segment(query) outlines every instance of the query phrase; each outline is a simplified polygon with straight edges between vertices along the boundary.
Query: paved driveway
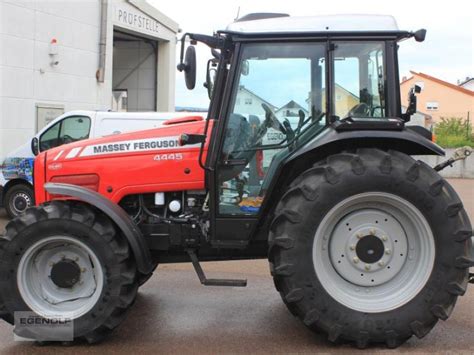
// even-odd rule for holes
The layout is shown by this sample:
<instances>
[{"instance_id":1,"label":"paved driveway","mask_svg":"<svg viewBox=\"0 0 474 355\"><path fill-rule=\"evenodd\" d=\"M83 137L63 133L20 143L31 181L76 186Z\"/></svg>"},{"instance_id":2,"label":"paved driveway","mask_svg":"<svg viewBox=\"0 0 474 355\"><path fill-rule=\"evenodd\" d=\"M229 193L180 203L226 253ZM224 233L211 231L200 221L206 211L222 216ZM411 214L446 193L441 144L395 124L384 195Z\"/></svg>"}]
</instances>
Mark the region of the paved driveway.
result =
<instances>
[{"instance_id":1,"label":"paved driveway","mask_svg":"<svg viewBox=\"0 0 474 355\"><path fill-rule=\"evenodd\" d=\"M337 347L328 343L322 335L314 335L289 313L274 288L266 260L236 262L204 263L204 267L211 277L248 278L248 288L207 288L200 285L191 266L186 264L173 264L160 266L156 274L140 291L137 301L127 319L115 333L104 343L96 346L79 345L73 348L56 346L40 347L30 343L18 343L13 341L11 327L4 323L0 323L0 353L13 354L37 354L62 353L101 354L109 352L118 353L177 353L300 353L332 352L353 354L355 350L347 345ZM474 346L474 287L471 286L467 294L460 298L452 315L447 322L440 321L431 333L422 340L411 339L398 351L413 353L432 353L437 352L472 353ZM460 194L471 218L474 222L474 180L450 180ZM371 353L388 352L384 347L371 348Z\"/></svg>"}]
</instances>

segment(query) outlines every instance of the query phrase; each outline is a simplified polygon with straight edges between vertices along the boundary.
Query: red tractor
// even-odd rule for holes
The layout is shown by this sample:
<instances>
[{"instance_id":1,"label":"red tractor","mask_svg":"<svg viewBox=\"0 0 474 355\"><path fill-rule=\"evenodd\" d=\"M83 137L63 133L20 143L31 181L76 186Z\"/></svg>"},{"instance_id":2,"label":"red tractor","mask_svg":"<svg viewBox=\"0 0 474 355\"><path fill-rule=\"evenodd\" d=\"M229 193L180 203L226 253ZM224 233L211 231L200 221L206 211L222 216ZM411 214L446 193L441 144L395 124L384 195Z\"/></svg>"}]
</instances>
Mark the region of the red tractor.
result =
<instances>
[{"instance_id":1,"label":"red tractor","mask_svg":"<svg viewBox=\"0 0 474 355\"><path fill-rule=\"evenodd\" d=\"M410 155L444 155L444 151L432 141L429 130L405 125L416 110L416 87L411 91L407 112L401 112L397 58L398 42L412 37L422 42L426 31L399 31L392 16L340 16L295 18L279 14L251 14L212 36L186 33L182 38L180 70L184 72L188 88L194 88L196 79L195 43L202 42L212 49L205 83L211 100L207 121L194 117L170 119L161 128L72 143L41 153L34 162L36 206L9 223L0 242L0 318L14 325L16 312L26 311L46 320L58 317L73 322L73 340L100 341L121 323L137 295L138 288L150 277L159 263L192 262L202 284L213 286L246 286L246 280L207 279L199 261L268 258L276 287L288 309L310 329L327 334L329 341L349 341L361 348L377 342L395 348L414 335L422 339L440 319L446 320L469 283L469 267L473 265L471 224L457 193L434 169ZM42 339L55 339L52 330L41 333ZM187 39L191 45L184 51Z\"/></svg>"}]
</instances>

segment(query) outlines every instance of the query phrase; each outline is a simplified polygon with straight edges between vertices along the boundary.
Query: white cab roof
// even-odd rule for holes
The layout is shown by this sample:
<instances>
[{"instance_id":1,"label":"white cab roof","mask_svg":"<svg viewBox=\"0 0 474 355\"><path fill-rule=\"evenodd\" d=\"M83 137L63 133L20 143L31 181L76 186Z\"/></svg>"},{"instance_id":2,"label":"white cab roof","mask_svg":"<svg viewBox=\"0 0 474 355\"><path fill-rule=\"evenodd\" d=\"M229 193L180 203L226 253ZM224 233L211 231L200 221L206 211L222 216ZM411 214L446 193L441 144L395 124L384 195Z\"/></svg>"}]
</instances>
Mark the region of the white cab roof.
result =
<instances>
[{"instance_id":1,"label":"white cab roof","mask_svg":"<svg viewBox=\"0 0 474 355\"><path fill-rule=\"evenodd\" d=\"M325 16L291 17L281 17L248 21L235 22L227 26L226 31L230 32L251 33L261 34L262 33L299 33L322 32L361 32L400 31L394 17L387 15L327 15Z\"/></svg>"}]
</instances>

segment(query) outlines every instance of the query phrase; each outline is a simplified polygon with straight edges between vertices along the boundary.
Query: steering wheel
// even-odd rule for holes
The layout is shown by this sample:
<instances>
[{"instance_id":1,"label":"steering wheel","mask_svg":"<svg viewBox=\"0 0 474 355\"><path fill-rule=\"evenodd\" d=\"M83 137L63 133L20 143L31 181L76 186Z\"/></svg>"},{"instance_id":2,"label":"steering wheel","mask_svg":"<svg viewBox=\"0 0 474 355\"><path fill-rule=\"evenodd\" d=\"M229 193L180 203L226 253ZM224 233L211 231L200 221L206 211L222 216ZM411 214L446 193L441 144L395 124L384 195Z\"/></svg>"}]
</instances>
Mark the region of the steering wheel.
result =
<instances>
[{"instance_id":1,"label":"steering wheel","mask_svg":"<svg viewBox=\"0 0 474 355\"><path fill-rule=\"evenodd\" d=\"M285 128L275 115L269 106L264 103L260 103L265 112L265 119L264 123L265 131L269 128L273 128L285 134L287 134L287 130Z\"/></svg>"},{"instance_id":2,"label":"steering wheel","mask_svg":"<svg viewBox=\"0 0 474 355\"><path fill-rule=\"evenodd\" d=\"M352 109L348 112L347 116L352 117L371 117L371 111L369 105L368 105L365 103L360 103L351 108Z\"/></svg>"}]
</instances>

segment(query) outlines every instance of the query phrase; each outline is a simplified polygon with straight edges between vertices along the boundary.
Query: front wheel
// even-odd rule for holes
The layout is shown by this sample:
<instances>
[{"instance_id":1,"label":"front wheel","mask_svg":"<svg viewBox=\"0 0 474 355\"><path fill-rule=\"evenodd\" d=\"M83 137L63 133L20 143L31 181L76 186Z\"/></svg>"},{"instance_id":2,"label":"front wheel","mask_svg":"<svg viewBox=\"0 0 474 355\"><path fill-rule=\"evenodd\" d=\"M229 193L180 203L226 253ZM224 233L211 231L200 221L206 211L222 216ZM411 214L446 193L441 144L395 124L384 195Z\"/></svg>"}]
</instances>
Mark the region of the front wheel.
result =
<instances>
[{"instance_id":1,"label":"front wheel","mask_svg":"<svg viewBox=\"0 0 474 355\"><path fill-rule=\"evenodd\" d=\"M117 232L110 220L101 213L81 204L70 202L53 202L48 205L28 209L23 215L10 222L6 227L6 235L0 238L0 318L15 325L15 333L39 341L70 341L83 339L91 343L100 341L123 321L126 312L134 302L138 288L135 265L127 243ZM45 324L52 323L58 319L65 320L71 325L68 329L58 329L63 332L58 334L55 327L38 328L34 327L22 327L17 318L20 314L37 317Z\"/></svg>"},{"instance_id":2,"label":"front wheel","mask_svg":"<svg viewBox=\"0 0 474 355\"><path fill-rule=\"evenodd\" d=\"M361 348L371 343L385 343L390 347L398 346L414 334L420 338L426 335L439 319L446 320L453 310L457 297L464 294L467 286L469 269L473 262L469 257L472 231L467 215L457 195L450 185L428 166L399 152L386 152L373 149L365 149L352 153L345 153L331 156L300 175L290 187L277 207L270 234L270 261L275 283L289 309L313 330L326 332L330 341L344 340L354 342Z\"/></svg>"}]
</instances>

